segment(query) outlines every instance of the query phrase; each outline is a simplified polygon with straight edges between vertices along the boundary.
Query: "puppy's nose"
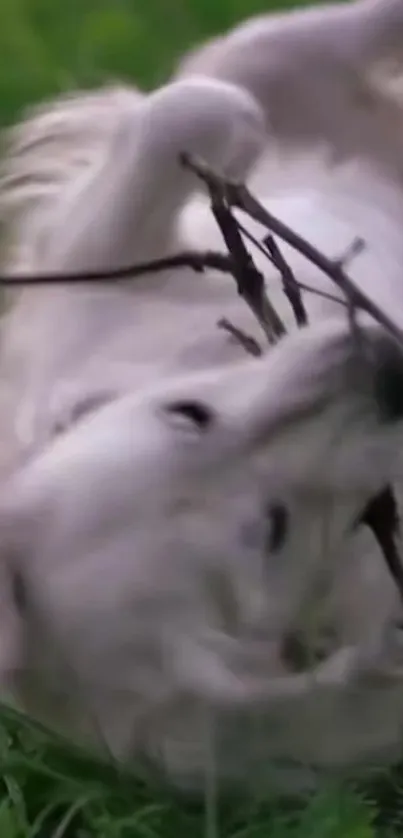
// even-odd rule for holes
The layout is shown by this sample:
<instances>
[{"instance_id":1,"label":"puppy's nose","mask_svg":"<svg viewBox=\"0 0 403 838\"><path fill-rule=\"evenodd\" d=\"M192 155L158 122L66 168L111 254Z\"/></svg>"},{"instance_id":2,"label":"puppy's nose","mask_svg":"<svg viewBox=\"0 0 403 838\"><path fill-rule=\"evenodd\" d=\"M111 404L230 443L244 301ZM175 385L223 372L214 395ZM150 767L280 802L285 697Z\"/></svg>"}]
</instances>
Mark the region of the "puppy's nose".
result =
<instances>
[{"instance_id":1,"label":"puppy's nose","mask_svg":"<svg viewBox=\"0 0 403 838\"><path fill-rule=\"evenodd\" d=\"M386 422L397 422L403 419L403 350L393 341L386 336L382 336L373 351L373 361L375 376L375 396L382 419Z\"/></svg>"}]
</instances>

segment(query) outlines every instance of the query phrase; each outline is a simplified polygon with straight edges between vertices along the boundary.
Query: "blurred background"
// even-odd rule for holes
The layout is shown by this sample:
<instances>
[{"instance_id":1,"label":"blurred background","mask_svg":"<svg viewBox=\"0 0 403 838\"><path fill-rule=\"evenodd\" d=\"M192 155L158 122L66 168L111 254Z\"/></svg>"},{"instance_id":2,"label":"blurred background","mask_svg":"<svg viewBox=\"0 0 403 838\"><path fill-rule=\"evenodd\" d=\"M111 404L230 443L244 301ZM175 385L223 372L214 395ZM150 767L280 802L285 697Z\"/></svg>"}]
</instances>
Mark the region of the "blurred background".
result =
<instances>
[{"instance_id":1,"label":"blurred background","mask_svg":"<svg viewBox=\"0 0 403 838\"><path fill-rule=\"evenodd\" d=\"M0 126L11 122L24 105L78 86L95 86L120 79L133 82L144 88L150 88L164 80L173 68L178 57L192 45L226 29L235 23L252 15L272 9L306 5L307 0L0 0Z\"/></svg>"}]
</instances>

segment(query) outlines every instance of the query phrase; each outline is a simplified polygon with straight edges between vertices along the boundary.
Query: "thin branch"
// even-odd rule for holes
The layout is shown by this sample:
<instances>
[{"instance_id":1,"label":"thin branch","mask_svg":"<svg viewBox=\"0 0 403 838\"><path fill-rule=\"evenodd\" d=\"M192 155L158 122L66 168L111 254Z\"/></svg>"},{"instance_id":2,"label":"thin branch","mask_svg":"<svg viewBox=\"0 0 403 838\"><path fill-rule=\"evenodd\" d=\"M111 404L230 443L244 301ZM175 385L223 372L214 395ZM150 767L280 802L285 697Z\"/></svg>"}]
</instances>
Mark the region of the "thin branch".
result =
<instances>
[{"instance_id":1,"label":"thin branch","mask_svg":"<svg viewBox=\"0 0 403 838\"><path fill-rule=\"evenodd\" d=\"M298 281L298 286L300 289L328 300L348 309L348 305L344 299L337 297L331 293L320 290L314 287L302 282Z\"/></svg>"},{"instance_id":2,"label":"thin branch","mask_svg":"<svg viewBox=\"0 0 403 838\"><path fill-rule=\"evenodd\" d=\"M178 268L189 268L201 274L205 269L213 269L223 273L234 275L234 265L230 255L211 251L201 252L191 250L179 254L124 267L104 270L78 271L60 273L56 272L41 274L24 274L0 275L0 286L10 287L22 285L35 285L69 284L92 282L108 282L118 280L126 280L146 274Z\"/></svg>"},{"instance_id":3,"label":"thin branch","mask_svg":"<svg viewBox=\"0 0 403 838\"><path fill-rule=\"evenodd\" d=\"M292 272L293 281L299 291L303 291L320 297L326 299L343 307L348 308L348 303L342 298L318 288L316 288L308 284L296 279L295 275ZM267 251L267 247L248 230L237 218L237 225L244 236L267 258L272 258ZM340 264L345 265L345 259L350 260L354 256L358 254L358 244L365 246L362 239L356 238L346 252L340 259ZM281 253L281 257L287 269L291 272L290 268ZM301 304L304 306L301 294Z\"/></svg>"},{"instance_id":4,"label":"thin branch","mask_svg":"<svg viewBox=\"0 0 403 838\"><path fill-rule=\"evenodd\" d=\"M251 336L246 333L238 327L231 323L228 319L223 317L217 322L217 326L232 335L243 347L247 353L255 357L262 357L263 352L258 342Z\"/></svg>"},{"instance_id":5,"label":"thin branch","mask_svg":"<svg viewBox=\"0 0 403 838\"><path fill-rule=\"evenodd\" d=\"M340 267L345 269L354 259L364 251L366 244L364 240L360 237L356 237L351 244L346 250L342 256L335 260L335 264L338 264Z\"/></svg>"},{"instance_id":6,"label":"thin branch","mask_svg":"<svg viewBox=\"0 0 403 838\"><path fill-rule=\"evenodd\" d=\"M343 292L352 305L365 311L387 330L391 337L403 348L403 332L362 290L358 288L344 270L339 261L330 259L323 254L319 250L273 215L254 198L245 185L232 182L225 181L225 196L229 206L237 207L299 252L331 279ZM222 178L203 162L190 155L186 155L185 160L182 156L182 163L195 173L207 186L211 190L223 183Z\"/></svg>"},{"instance_id":7,"label":"thin branch","mask_svg":"<svg viewBox=\"0 0 403 838\"><path fill-rule=\"evenodd\" d=\"M403 349L403 332L362 290L358 288L340 265L327 257L260 205L253 197L245 187L241 186L238 193L238 187L231 187L230 194L231 202L250 214L253 218L270 229L277 235L302 254L332 280L344 293L353 305L365 311L374 318L376 322L384 327Z\"/></svg>"},{"instance_id":8,"label":"thin branch","mask_svg":"<svg viewBox=\"0 0 403 838\"><path fill-rule=\"evenodd\" d=\"M357 350L357 357L364 359L368 362L364 337L362 331L359 327L357 319L358 308L354 301L349 298L347 300L347 311L351 334L356 344ZM341 269L345 269L356 257L362 253L365 248L365 241L360 237L356 237L351 244L341 256L333 261Z\"/></svg>"},{"instance_id":9,"label":"thin branch","mask_svg":"<svg viewBox=\"0 0 403 838\"><path fill-rule=\"evenodd\" d=\"M235 220L226 202L225 197L226 183L218 178L213 181L206 181L211 201L211 208L233 261L234 270L233 274L237 282L238 292L247 304L258 321L270 344L275 342L286 334L286 330L279 316L266 295L264 277L257 269L250 254L246 248ZM180 157L181 164L192 169L191 158L185 151Z\"/></svg>"},{"instance_id":10,"label":"thin branch","mask_svg":"<svg viewBox=\"0 0 403 838\"><path fill-rule=\"evenodd\" d=\"M308 318L298 283L292 270L284 258L273 236L270 234L263 240L270 254L271 261L280 273L282 278L284 292L290 303L298 327L305 327L308 323Z\"/></svg>"},{"instance_id":11,"label":"thin branch","mask_svg":"<svg viewBox=\"0 0 403 838\"><path fill-rule=\"evenodd\" d=\"M236 218L237 226L242 233L265 257L270 259L275 268L279 271L283 281L283 290L289 301L295 317L297 325L301 327L307 324L308 320L300 291L301 286L297 281L290 267L282 255L272 236L269 236L261 242ZM267 242L270 238L270 244Z\"/></svg>"},{"instance_id":12,"label":"thin branch","mask_svg":"<svg viewBox=\"0 0 403 838\"><path fill-rule=\"evenodd\" d=\"M212 197L212 210L227 246L233 258L238 289L238 293L247 303L260 324L269 342L273 343L286 334L286 330L277 313L265 295L265 284L263 275L257 270L251 257L244 244L235 220L230 211L217 196Z\"/></svg>"}]
</instances>

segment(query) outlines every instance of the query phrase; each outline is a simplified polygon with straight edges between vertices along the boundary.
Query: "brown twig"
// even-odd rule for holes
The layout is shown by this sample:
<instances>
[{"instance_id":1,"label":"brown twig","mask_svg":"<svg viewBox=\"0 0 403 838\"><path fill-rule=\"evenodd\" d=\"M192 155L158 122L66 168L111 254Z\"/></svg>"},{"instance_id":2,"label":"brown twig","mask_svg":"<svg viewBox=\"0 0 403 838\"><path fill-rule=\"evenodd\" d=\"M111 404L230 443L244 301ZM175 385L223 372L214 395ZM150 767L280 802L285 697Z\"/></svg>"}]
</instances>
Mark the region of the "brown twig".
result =
<instances>
[{"instance_id":1,"label":"brown twig","mask_svg":"<svg viewBox=\"0 0 403 838\"><path fill-rule=\"evenodd\" d=\"M269 234L263 240L270 254L271 261L279 272L282 278L284 292L290 303L297 325L301 328L308 324L308 319L306 311L299 286L292 270L284 258L273 236Z\"/></svg>"},{"instance_id":2,"label":"brown twig","mask_svg":"<svg viewBox=\"0 0 403 838\"><path fill-rule=\"evenodd\" d=\"M356 237L351 244L341 256L337 259L335 261L341 268L346 269L351 262L355 258L362 253L366 246L365 241L360 237Z\"/></svg>"},{"instance_id":3,"label":"brown twig","mask_svg":"<svg viewBox=\"0 0 403 838\"><path fill-rule=\"evenodd\" d=\"M211 181L207 178L206 183L209 191L211 202L211 208L233 261L234 270L233 274L237 283L238 292L245 301L258 321L270 343L274 343L286 334L286 330L279 316L266 295L264 277L257 269L250 254L246 248L236 222L225 200L226 184L222 179L216 178ZM184 152L179 158L183 166L191 168L193 158Z\"/></svg>"},{"instance_id":4,"label":"brown twig","mask_svg":"<svg viewBox=\"0 0 403 838\"><path fill-rule=\"evenodd\" d=\"M240 193L235 189L231 189L231 202L242 208L258 221L266 226L270 226L273 232L302 254L332 280L343 292L353 305L371 315L378 324L382 325L403 349L403 332L362 290L357 287L338 262L334 262L323 254L307 241L301 237L278 219L273 216L257 202L245 187L240 187Z\"/></svg>"},{"instance_id":5,"label":"brown twig","mask_svg":"<svg viewBox=\"0 0 403 838\"><path fill-rule=\"evenodd\" d=\"M235 221L230 211L216 195L212 200L212 210L223 235L227 247L233 258L235 269L235 278L237 282L238 292L249 306L260 324L269 342L273 343L286 334L286 330L279 316L265 295L265 285L263 275L257 270L251 257L245 246Z\"/></svg>"},{"instance_id":6,"label":"brown twig","mask_svg":"<svg viewBox=\"0 0 403 838\"><path fill-rule=\"evenodd\" d=\"M69 284L92 282L106 282L129 279L150 273L161 272L167 270L187 267L201 274L207 268L234 275L234 265L230 255L210 251L200 252L191 250L179 254L119 268L100 270L66 272L60 273L56 272L41 274L24 274L0 275L0 286L10 287L22 285L35 285Z\"/></svg>"},{"instance_id":7,"label":"brown twig","mask_svg":"<svg viewBox=\"0 0 403 838\"><path fill-rule=\"evenodd\" d=\"M357 319L358 308L356 304L351 298L347 298L347 313L352 336L357 348L356 357L368 364L368 353L365 352L366 347L363 333L360 329ZM334 264L344 271L352 260L362 253L365 248L365 243L362 238L356 237L342 255L334 260Z\"/></svg>"},{"instance_id":8,"label":"brown twig","mask_svg":"<svg viewBox=\"0 0 403 838\"><path fill-rule=\"evenodd\" d=\"M217 326L232 335L243 347L247 353L255 357L260 357L263 353L262 349L257 341L238 327L231 323L228 319L223 317L217 322Z\"/></svg>"},{"instance_id":9,"label":"brown twig","mask_svg":"<svg viewBox=\"0 0 403 838\"><path fill-rule=\"evenodd\" d=\"M339 260L329 259L306 240L273 215L254 198L245 185L227 181L225 181L225 196L228 206L237 207L303 255L326 275L342 290L350 304L363 310L373 317L376 322L384 327L392 338L403 348L403 332L362 290L358 288L344 270ZM202 161L190 155L186 155L182 162L200 179L205 183L210 190L223 182L221 177Z\"/></svg>"},{"instance_id":10,"label":"brown twig","mask_svg":"<svg viewBox=\"0 0 403 838\"><path fill-rule=\"evenodd\" d=\"M272 236L268 236L266 240L260 241L236 218L237 226L242 233L265 257L270 259L275 268L279 271L283 281L283 290L289 301L295 317L297 325L300 327L307 324L308 321L300 290L302 286L298 283L290 267L282 255ZM271 240L269 245L267 239ZM270 252L271 248L273 252Z\"/></svg>"},{"instance_id":11,"label":"brown twig","mask_svg":"<svg viewBox=\"0 0 403 838\"><path fill-rule=\"evenodd\" d=\"M300 289L312 294L316 295L339 305L345 308L348 308L348 304L342 298L328 292L318 289L303 282L298 281L298 286Z\"/></svg>"}]
</instances>

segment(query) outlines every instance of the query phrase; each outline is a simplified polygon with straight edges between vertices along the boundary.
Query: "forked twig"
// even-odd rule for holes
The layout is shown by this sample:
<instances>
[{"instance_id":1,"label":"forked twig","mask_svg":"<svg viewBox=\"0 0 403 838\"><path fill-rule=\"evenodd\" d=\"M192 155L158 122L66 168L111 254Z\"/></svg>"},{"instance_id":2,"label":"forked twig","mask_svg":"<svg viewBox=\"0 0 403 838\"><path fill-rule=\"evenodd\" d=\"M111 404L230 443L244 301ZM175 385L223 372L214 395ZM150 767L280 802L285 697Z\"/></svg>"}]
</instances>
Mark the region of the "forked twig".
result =
<instances>
[{"instance_id":1,"label":"forked twig","mask_svg":"<svg viewBox=\"0 0 403 838\"><path fill-rule=\"evenodd\" d=\"M256 267L251 256L246 248L236 222L226 202L226 183L221 179L217 178L214 182L206 181L211 201L211 208L233 261L235 278L237 283L238 292L249 307L261 326L267 338L269 343L273 343L287 333L280 317L268 299L265 289L264 277ZM192 158L185 152L180 155L181 164L192 169Z\"/></svg>"},{"instance_id":2,"label":"forked twig","mask_svg":"<svg viewBox=\"0 0 403 838\"><path fill-rule=\"evenodd\" d=\"M237 217L236 222L239 229L246 238L267 258L269 258L274 267L278 270L282 278L283 290L291 305L297 325L300 327L307 324L308 320L300 291L302 287L295 277L290 267L282 255L272 236L268 237L261 242L240 222ZM266 242L268 238L272 239L270 243Z\"/></svg>"},{"instance_id":3,"label":"forked twig","mask_svg":"<svg viewBox=\"0 0 403 838\"><path fill-rule=\"evenodd\" d=\"M269 234L263 240L269 252L272 263L280 272L282 279L284 292L289 301L297 324L300 328L308 324L308 318L298 283L292 270L284 258L273 236Z\"/></svg>"},{"instance_id":4,"label":"forked twig","mask_svg":"<svg viewBox=\"0 0 403 838\"><path fill-rule=\"evenodd\" d=\"M276 235L304 256L335 283L343 292L350 305L363 310L373 317L376 322L384 327L392 338L403 348L403 332L362 290L358 288L345 271L339 260L333 260L327 257L305 239L272 214L256 200L245 185L225 180L225 197L228 207L236 207L255 220L271 233ZM204 182L210 191L219 187L223 190L223 179L202 161L191 155L182 155L181 159L182 163Z\"/></svg>"}]
</instances>

